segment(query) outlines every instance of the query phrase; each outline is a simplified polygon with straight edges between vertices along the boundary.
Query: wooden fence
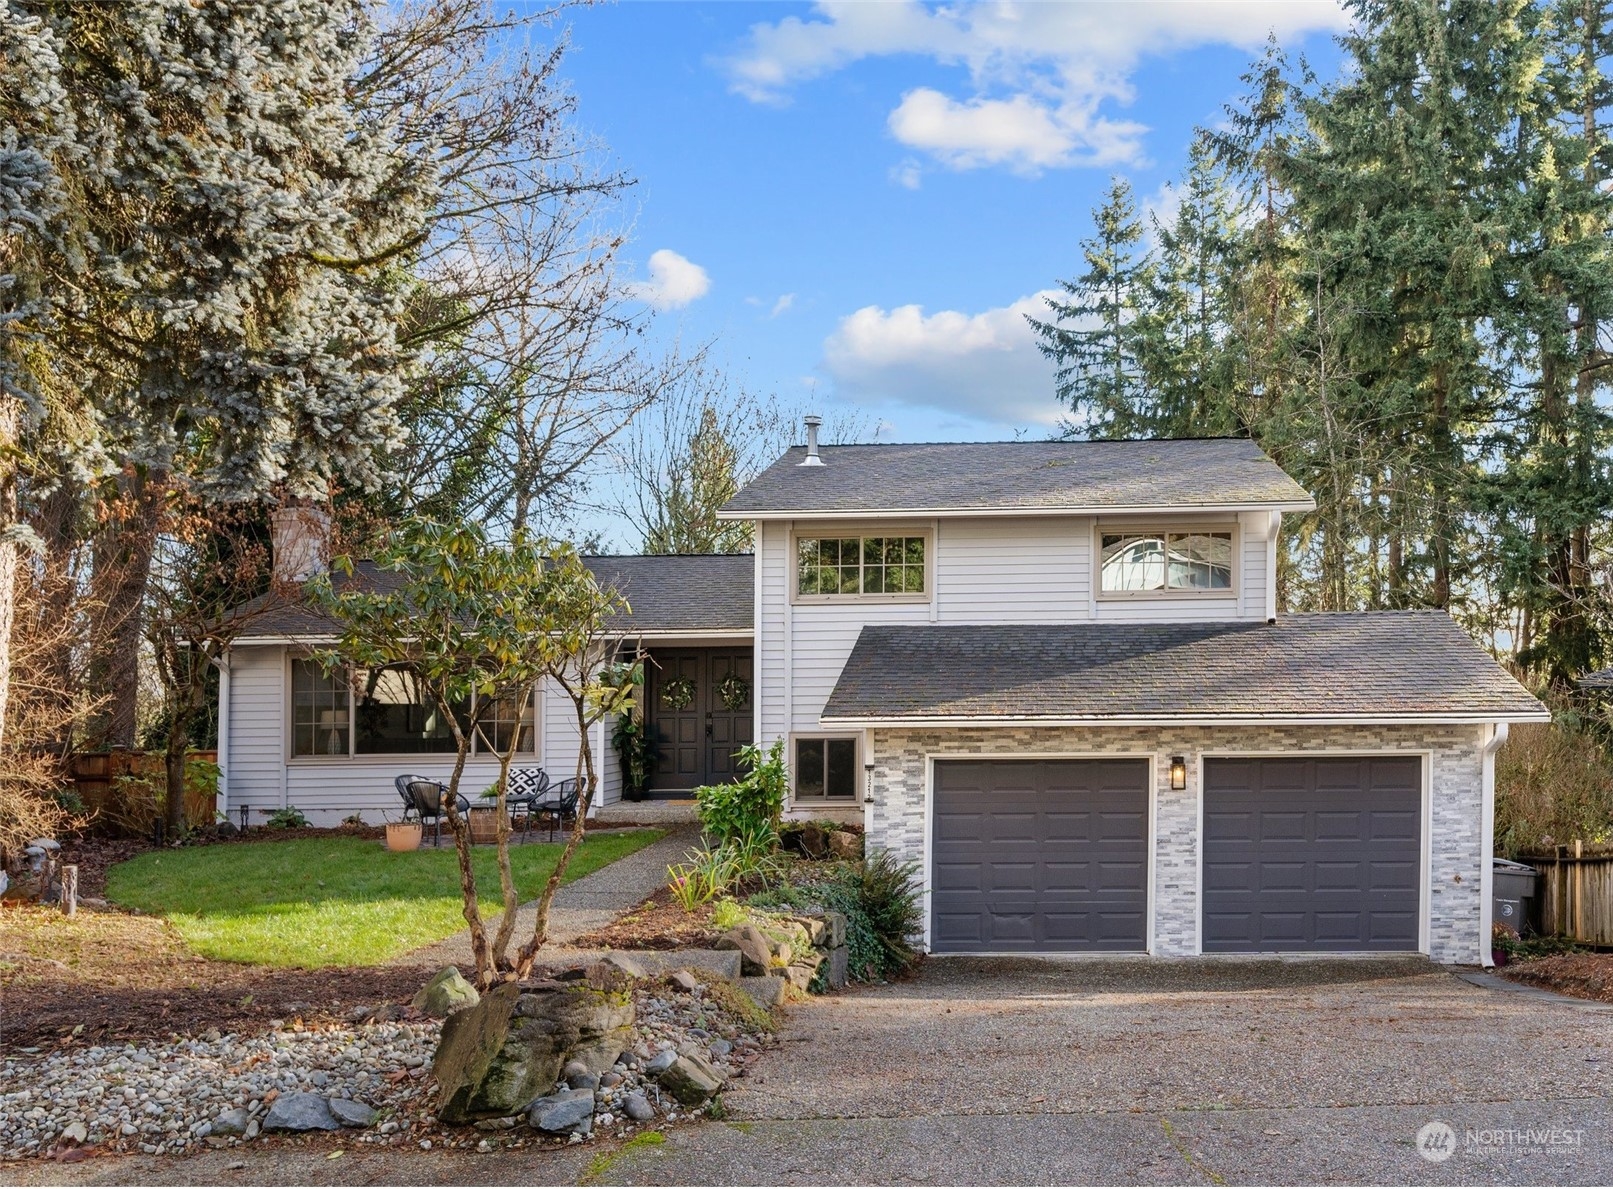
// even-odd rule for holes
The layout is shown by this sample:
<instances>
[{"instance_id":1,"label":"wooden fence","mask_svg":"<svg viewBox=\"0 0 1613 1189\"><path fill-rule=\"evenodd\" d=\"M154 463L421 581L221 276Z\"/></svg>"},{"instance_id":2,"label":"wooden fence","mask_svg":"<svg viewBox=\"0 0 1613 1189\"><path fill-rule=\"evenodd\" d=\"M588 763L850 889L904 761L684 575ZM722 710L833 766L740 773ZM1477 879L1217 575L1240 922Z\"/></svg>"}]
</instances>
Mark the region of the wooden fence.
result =
<instances>
[{"instance_id":1,"label":"wooden fence","mask_svg":"<svg viewBox=\"0 0 1613 1189\"><path fill-rule=\"evenodd\" d=\"M94 812L91 829L94 833L127 836L149 835L154 819L161 815L161 800L166 783L163 754L128 750L101 752L75 753L71 758L71 772L77 791L87 810ZM192 826L209 825L214 821L217 801L216 751L191 751L187 758L186 819Z\"/></svg>"},{"instance_id":2,"label":"wooden fence","mask_svg":"<svg viewBox=\"0 0 1613 1189\"><path fill-rule=\"evenodd\" d=\"M1613 855L1584 856L1568 853L1568 848L1562 848L1562 853L1551 856L1528 857L1522 860L1540 872L1537 890L1537 912L1542 933L1546 935L1562 935L1593 946L1613 947Z\"/></svg>"}]
</instances>

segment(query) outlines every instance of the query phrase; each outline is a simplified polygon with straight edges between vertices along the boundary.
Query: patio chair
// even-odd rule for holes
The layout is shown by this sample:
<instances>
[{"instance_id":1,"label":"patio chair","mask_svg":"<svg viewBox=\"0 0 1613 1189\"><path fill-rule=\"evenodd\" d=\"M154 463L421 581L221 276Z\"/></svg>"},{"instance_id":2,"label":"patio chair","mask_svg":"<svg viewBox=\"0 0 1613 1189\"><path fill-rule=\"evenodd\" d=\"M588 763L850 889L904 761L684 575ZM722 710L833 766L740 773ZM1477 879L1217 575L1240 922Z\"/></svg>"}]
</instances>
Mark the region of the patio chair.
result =
<instances>
[{"instance_id":1,"label":"patio chair","mask_svg":"<svg viewBox=\"0 0 1613 1189\"><path fill-rule=\"evenodd\" d=\"M404 803L403 820L408 821L412 815L424 825L429 818L434 828L434 846L440 846L440 831L442 821L446 815L443 806L443 798L446 793L446 786L434 779L418 775L402 775L395 778L395 785ZM460 813L469 813L469 801L463 794L457 797L457 805Z\"/></svg>"},{"instance_id":2,"label":"patio chair","mask_svg":"<svg viewBox=\"0 0 1613 1189\"><path fill-rule=\"evenodd\" d=\"M581 782L575 778L568 778L550 786L543 798L535 803L535 812L547 819L549 826L549 840L553 842L556 827L576 817Z\"/></svg>"},{"instance_id":3,"label":"patio chair","mask_svg":"<svg viewBox=\"0 0 1613 1189\"><path fill-rule=\"evenodd\" d=\"M513 819L518 810L522 816L521 841L525 841L533 819L537 811L536 806L551 790L551 780L542 767L522 767L512 769L509 774L506 791L506 805Z\"/></svg>"}]
</instances>

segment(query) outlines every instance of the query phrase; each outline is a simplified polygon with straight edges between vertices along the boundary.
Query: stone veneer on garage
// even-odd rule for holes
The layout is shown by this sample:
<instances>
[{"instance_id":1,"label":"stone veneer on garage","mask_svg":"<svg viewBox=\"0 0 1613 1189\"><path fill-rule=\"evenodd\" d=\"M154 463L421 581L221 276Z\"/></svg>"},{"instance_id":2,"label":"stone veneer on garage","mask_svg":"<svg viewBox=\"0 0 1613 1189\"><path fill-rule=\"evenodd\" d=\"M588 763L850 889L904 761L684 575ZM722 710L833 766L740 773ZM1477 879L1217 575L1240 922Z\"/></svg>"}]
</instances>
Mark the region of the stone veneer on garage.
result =
<instances>
[{"instance_id":1,"label":"stone veneer on garage","mask_svg":"<svg viewBox=\"0 0 1613 1189\"><path fill-rule=\"evenodd\" d=\"M1166 957L1198 953L1198 792L1201 753L1281 754L1299 752L1427 752L1431 756L1430 957L1443 963L1481 963L1482 853L1482 747L1486 729L1478 726L1274 726L1153 728L1077 727L875 729L872 733L872 801L864 814L869 843L921 864L925 857L927 757L986 754L998 758L1032 755L1152 754L1155 758L1154 953ZM1171 755L1184 755L1188 762L1187 790L1170 790L1168 766Z\"/></svg>"}]
</instances>

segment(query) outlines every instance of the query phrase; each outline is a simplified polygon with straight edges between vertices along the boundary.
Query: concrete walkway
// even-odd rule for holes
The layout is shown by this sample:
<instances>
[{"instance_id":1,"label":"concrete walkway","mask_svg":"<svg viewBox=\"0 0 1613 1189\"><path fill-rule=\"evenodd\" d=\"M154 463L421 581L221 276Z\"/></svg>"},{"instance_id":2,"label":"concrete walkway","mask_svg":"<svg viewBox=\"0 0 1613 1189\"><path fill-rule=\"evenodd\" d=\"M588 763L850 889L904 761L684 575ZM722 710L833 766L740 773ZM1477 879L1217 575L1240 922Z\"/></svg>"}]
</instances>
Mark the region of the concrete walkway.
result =
<instances>
[{"instance_id":1,"label":"concrete walkway","mask_svg":"<svg viewBox=\"0 0 1613 1189\"><path fill-rule=\"evenodd\" d=\"M608 925L666 883L668 865L682 861L687 851L699 844L699 831L691 827L670 828L663 838L559 889L552 907L545 957L550 957L552 947L564 947L578 937ZM472 965L473 959L468 928L440 942L404 954L392 960L393 965L419 966ZM518 943L530 937L535 923L537 901L524 903L517 911L515 935ZM490 916L485 924L490 936L497 928L501 913Z\"/></svg>"}]
</instances>

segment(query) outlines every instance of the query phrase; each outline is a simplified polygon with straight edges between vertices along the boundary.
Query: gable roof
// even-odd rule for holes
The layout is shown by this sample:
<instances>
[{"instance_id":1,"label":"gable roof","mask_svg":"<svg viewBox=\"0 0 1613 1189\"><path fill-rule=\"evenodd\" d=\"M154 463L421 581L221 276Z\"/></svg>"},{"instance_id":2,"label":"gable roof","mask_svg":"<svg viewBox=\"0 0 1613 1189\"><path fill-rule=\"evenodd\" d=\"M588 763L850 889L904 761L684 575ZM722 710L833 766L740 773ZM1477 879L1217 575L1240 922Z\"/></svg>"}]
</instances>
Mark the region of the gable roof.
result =
<instances>
[{"instance_id":1,"label":"gable roof","mask_svg":"<svg viewBox=\"0 0 1613 1189\"><path fill-rule=\"evenodd\" d=\"M611 631L643 634L751 631L754 618L754 557L747 555L649 555L591 556L583 558L601 585L619 589L629 603L630 612L610 624ZM237 612L250 621L236 642L329 638L337 632L335 621L307 602L272 593L253 601ZM337 577L338 586L351 582L372 590L394 589L399 582L397 572L380 569L370 561L357 562L351 578Z\"/></svg>"},{"instance_id":2,"label":"gable roof","mask_svg":"<svg viewBox=\"0 0 1613 1189\"><path fill-rule=\"evenodd\" d=\"M1443 722L1547 721L1546 709L1442 611L1292 614L1276 622L1132 623L1041 626L864 627L821 716L825 725L912 723L1133 721L1271 721Z\"/></svg>"},{"instance_id":3,"label":"gable roof","mask_svg":"<svg viewBox=\"0 0 1613 1189\"><path fill-rule=\"evenodd\" d=\"M725 519L874 513L951 515L998 511L1025 513L1098 513L1277 508L1298 511L1315 507L1309 495L1251 441L1239 439L888 444L820 447L823 466L802 466L806 447L796 446L744 487L719 513Z\"/></svg>"}]
</instances>

